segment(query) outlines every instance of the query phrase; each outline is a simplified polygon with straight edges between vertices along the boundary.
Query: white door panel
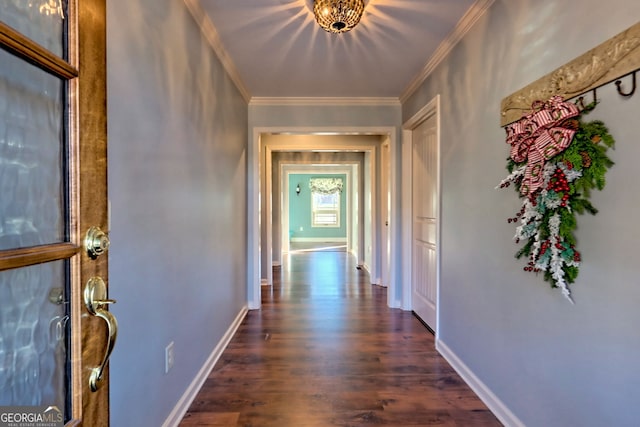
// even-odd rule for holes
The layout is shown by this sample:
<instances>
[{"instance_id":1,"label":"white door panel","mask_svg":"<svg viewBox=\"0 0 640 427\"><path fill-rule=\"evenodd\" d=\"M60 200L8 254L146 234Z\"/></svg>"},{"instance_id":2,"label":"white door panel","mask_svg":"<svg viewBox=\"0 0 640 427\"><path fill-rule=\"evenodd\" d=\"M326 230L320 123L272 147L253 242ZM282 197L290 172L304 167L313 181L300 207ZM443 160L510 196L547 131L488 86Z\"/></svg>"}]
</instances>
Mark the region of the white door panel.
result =
<instances>
[{"instance_id":1,"label":"white door panel","mask_svg":"<svg viewBox=\"0 0 640 427\"><path fill-rule=\"evenodd\" d=\"M438 264L437 260L438 188L438 164L439 150L437 132L437 115L433 114L414 129L412 135L412 271L412 309L425 323L435 331L437 324L437 270Z\"/></svg>"}]
</instances>

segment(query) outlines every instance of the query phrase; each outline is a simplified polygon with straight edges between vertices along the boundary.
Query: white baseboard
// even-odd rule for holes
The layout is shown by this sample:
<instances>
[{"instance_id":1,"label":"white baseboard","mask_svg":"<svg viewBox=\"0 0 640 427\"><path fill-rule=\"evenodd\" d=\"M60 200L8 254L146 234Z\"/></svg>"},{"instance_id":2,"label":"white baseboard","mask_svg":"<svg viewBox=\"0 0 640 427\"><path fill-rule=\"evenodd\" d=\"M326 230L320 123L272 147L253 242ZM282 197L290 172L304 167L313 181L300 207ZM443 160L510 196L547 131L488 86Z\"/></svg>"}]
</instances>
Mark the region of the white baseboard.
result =
<instances>
[{"instance_id":1,"label":"white baseboard","mask_svg":"<svg viewBox=\"0 0 640 427\"><path fill-rule=\"evenodd\" d=\"M390 309L391 308L398 308L403 310L404 311L410 311L402 307L401 301L397 299L389 299L387 303Z\"/></svg>"},{"instance_id":2,"label":"white baseboard","mask_svg":"<svg viewBox=\"0 0 640 427\"><path fill-rule=\"evenodd\" d=\"M358 262L358 266L368 274L370 275L370 270L368 265L363 261L362 260L359 264Z\"/></svg>"},{"instance_id":3,"label":"white baseboard","mask_svg":"<svg viewBox=\"0 0 640 427\"><path fill-rule=\"evenodd\" d=\"M468 367L449 347L440 340L436 340L436 349L442 355L469 386L487 406L503 425L507 427L526 427L524 423L517 418L509 409Z\"/></svg>"},{"instance_id":4,"label":"white baseboard","mask_svg":"<svg viewBox=\"0 0 640 427\"><path fill-rule=\"evenodd\" d=\"M169 415L163 424L163 427L178 427L183 418L208 376L220 357L242 322L248 311L246 305L240 311L222 338L207 359L183 395Z\"/></svg>"}]
</instances>

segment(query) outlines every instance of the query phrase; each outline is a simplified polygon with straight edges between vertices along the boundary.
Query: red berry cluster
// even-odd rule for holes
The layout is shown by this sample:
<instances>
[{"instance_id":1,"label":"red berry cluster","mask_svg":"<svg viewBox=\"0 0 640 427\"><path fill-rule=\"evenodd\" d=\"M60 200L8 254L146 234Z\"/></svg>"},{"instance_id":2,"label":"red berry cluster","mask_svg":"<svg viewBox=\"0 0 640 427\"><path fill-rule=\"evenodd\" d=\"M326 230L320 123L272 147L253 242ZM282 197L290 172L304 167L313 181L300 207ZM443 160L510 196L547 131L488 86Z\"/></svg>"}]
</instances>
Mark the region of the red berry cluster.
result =
<instances>
[{"instance_id":1,"label":"red berry cluster","mask_svg":"<svg viewBox=\"0 0 640 427\"><path fill-rule=\"evenodd\" d=\"M566 176L563 171L558 167L551 178L547 187L547 190L552 190L558 193L563 193L561 205L562 207L566 207L566 203L569 198L569 194L570 188Z\"/></svg>"},{"instance_id":2,"label":"red berry cluster","mask_svg":"<svg viewBox=\"0 0 640 427\"><path fill-rule=\"evenodd\" d=\"M574 257L573 257L575 262L580 262L581 260L581 256L579 252L572 246L572 248L574 251Z\"/></svg>"},{"instance_id":3,"label":"red berry cluster","mask_svg":"<svg viewBox=\"0 0 640 427\"><path fill-rule=\"evenodd\" d=\"M535 272L537 273L542 270L535 267L535 263L532 261L530 261L527 266L526 266L522 269L527 272Z\"/></svg>"},{"instance_id":4,"label":"red berry cluster","mask_svg":"<svg viewBox=\"0 0 640 427\"><path fill-rule=\"evenodd\" d=\"M548 240L543 241L540 248L540 256L544 255L548 249L551 245L551 242Z\"/></svg>"},{"instance_id":5,"label":"red berry cluster","mask_svg":"<svg viewBox=\"0 0 640 427\"><path fill-rule=\"evenodd\" d=\"M522 207L518 213L516 213L516 216L512 218L508 218L508 223L516 223L519 219L524 213L525 212L525 208L523 205Z\"/></svg>"},{"instance_id":6,"label":"red berry cluster","mask_svg":"<svg viewBox=\"0 0 640 427\"><path fill-rule=\"evenodd\" d=\"M552 244L550 240L546 240L541 244L540 249L539 256L542 257L551 246ZM571 245L570 248L573 252L573 259L576 263L581 261L581 257L580 253L576 250L574 245ZM566 248L562 243L558 242L554 245L559 251L564 251Z\"/></svg>"}]
</instances>

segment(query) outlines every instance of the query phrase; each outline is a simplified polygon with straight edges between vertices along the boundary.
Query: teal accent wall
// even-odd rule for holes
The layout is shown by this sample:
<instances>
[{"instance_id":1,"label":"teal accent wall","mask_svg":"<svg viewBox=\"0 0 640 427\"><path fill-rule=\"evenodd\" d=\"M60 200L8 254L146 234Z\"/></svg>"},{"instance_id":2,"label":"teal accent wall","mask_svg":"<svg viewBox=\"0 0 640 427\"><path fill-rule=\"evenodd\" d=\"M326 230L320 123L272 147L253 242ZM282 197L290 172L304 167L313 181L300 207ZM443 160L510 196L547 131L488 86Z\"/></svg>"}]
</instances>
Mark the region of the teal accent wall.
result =
<instances>
[{"instance_id":1,"label":"teal accent wall","mask_svg":"<svg viewBox=\"0 0 640 427\"><path fill-rule=\"evenodd\" d=\"M289 174L289 212L290 238L311 238L315 239L322 238L334 239L347 237L347 197L346 174ZM309 180L316 177L337 178L342 178L344 185L340 200L340 227L312 227L311 222L311 191L309 188ZM296 187L298 184L301 189L300 195L296 194Z\"/></svg>"}]
</instances>

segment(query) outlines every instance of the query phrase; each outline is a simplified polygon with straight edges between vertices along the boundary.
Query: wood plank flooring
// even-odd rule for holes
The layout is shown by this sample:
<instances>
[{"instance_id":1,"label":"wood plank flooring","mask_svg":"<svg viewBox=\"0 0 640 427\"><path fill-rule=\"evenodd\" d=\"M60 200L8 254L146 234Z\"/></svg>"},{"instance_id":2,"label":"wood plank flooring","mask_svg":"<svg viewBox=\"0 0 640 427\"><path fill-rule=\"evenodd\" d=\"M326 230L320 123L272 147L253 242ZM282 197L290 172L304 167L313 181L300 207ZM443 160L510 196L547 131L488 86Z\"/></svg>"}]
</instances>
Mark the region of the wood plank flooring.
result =
<instances>
[{"instance_id":1,"label":"wood plank flooring","mask_svg":"<svg viewBox=\"0 0 640 427\"><path fill-rule=\"evenodd\" d=\"M386 289L370 284L367 274L357 269L352 256L344 252L323 251L298 253L287 256L282 267L274 270L274 287L263 287L262 309L248 314L187 412L180 426L310 427L351 426L501 426L499 422L435 349L433 336L412 314L386 307Z\"/></svg>"}]
</instances>

